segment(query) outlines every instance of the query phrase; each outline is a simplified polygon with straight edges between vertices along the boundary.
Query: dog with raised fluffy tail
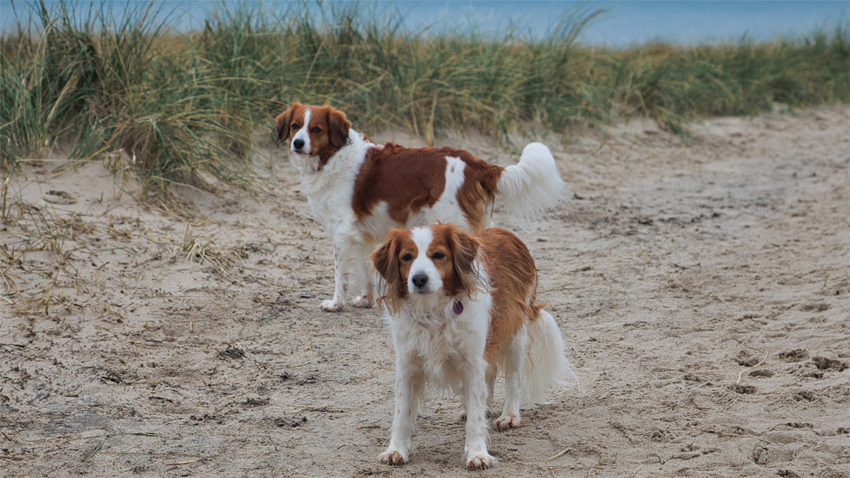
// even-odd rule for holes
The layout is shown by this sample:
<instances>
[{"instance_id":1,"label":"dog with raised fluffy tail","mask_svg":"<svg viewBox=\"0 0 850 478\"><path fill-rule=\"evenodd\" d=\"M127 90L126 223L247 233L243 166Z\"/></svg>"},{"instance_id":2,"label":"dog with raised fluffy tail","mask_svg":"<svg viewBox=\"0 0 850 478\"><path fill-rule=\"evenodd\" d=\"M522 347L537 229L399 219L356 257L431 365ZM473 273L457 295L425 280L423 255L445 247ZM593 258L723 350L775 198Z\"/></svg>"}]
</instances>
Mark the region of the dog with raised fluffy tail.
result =
<instances>
[{"instance_id":1,"label":"dog with raised fluffy tail","mask_svg":"<svg viewBox=\"0 0 850 478\"><path fill-rule=\"evenodd\" d=\"M497 195L509 216L521 221L535 218L562 200L565 187L549 149L540 143L530 143L524 150L518 164L505 167L490 164L466 151L452 148L407 148L391 143L377 145L353 129L345 114L329 106L317 107L297 103L277 117L273 135L276 142L290 140L290 159L298 171L314 217L322 223L333 242L335 285L332 298L321 303L323 310L341 311L347 278L356 277L363 287L350 304L356 307L370 307L373 302L373 286L366 256L387 238L390 228L406 228L442 222L455 224L467 231L491 226L491 217Z\"/></svg>"},{"instance_id":2,"label":"dog with raised fluffy tail","mask_svg":"<svg viewBox=\"0 0 850 478\"><path fill-rule=\"evenodd\" d=\"M562 383L565 373L571 372L560 331L554 319L536 300L537 273L533 259L524 243L508 230L494 228L465 232L450 224L440 224L406 230L393 230L384 244L370 256L383 281L384 295L378 299L388 313L387 320L392 332L396 356L395 410L389 447L379 458L382 463L402 465L410 461L412 432L418 403L424 401L426 384L461 395L465 407L466 423L465 462L469 469L486 469L497 462L487 451L488 433L487 412L492 402L494 384L499 376L505 376L506 399L502 412L491 424L498 431L520 426L520 405L524 400L542 402L548 388Z\"/></svg>"}]
</instances>

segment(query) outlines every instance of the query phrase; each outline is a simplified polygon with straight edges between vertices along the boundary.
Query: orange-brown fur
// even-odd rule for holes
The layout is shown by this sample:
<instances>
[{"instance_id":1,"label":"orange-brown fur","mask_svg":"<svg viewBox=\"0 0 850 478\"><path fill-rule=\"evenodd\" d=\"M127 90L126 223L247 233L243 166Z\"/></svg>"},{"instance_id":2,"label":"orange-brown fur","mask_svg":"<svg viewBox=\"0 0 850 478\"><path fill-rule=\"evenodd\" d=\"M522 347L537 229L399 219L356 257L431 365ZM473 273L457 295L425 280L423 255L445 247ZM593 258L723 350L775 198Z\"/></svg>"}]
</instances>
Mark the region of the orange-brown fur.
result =
<instances>
[{"instance_id":1,"label":"orange-brown fur","mask_svg":"<svg viewBox=\"0 0 850 478\"><path fill-rule=\"evenodd\" d=\"M524 243L507 230L496 228L471 231L470 235L476 238L481 246L482 264L489 278L494 304L491 315L491 325L485 351L485 358L490 365L502 355L503 350L521 329L525 323L536 320L543 305L536 302L537 271L533 259Z\"/></svg>"}]
</instances>

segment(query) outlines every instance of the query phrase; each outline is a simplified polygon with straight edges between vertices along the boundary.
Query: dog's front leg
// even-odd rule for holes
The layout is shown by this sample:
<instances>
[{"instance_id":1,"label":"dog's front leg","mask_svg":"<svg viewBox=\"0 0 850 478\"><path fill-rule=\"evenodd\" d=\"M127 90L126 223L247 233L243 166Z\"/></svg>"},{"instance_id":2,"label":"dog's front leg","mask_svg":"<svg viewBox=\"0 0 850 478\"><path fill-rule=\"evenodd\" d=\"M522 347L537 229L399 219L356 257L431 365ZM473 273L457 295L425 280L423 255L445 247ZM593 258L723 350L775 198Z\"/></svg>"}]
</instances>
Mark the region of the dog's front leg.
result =
<instances>
[{"instance_id":1,"label":"dog's front leg","mask_svg":"<svg viewBox=\"0 0 850 478\"><path fill-rule=\"evenodd\" d=\"M466 440L465 451L467 467L471 469L485 469L494 465L498 461L487 452L488 426L486 418L488 395L488 388L485 376L487 365L483 357L466 365L463 370L463 377L464 383L463 387L467 413L466 426Z\"/></svg>"},{"instance_id":2,"label":"dog's front leg","mask_svg":"<svg viewBox=\"0 0 850 478\"><path fill-rule=\"evenodd\" d=\"M518 427L520 423L520 408L523 386L523 376L528 345L528 329L524 327L514 338L508 348L506 355L506 368L505 372L506 392L506 398L502 414L493 423L493 427L497 430L505 430Z\"/></svg>"},{"instance_id":3,"label":"dog's front leg","mask_svg":"<svg viewBox=\"0 0 850 478\"><path fill-rule=\"evenodd\" d=\"M333 234L334 263L335 281L334 294L332 299L323 301L320 306L323 310L331 312L337 312L343 310L343 301L345 281L346 257L346 250L344 240L338 237L337 233Z\"/></svg>"},{"instance_id":4,"label":"dog's front leg","mask_svg":"<svg viewBox=\"0 0 850 478\"><path fill-rule=\"evenodd\" d=\"M368 246L364 244L359 246L357 251L358 255L354 259L357 264L357 272L359 279L363 281L363 293L350 302L352 306L360 308L368 308L372 306L373 302L373 287L368 258L369 254Z\"/></svg>"},{"instance_id":5,"label":"dog's front leg","mask_svg":"<svg viewBox=\"0 0 850 478\"><path fill-rule=\"evenodd\" d=\"M424 390L424 379L421 369L414 362L398 356L395 397L395 412L392 427L390 444L387 450L379 456L379 461L392 465L402 465L408 463L412 447L411 436L416 413L416 401Z\"/></svg>"}]
</instances>

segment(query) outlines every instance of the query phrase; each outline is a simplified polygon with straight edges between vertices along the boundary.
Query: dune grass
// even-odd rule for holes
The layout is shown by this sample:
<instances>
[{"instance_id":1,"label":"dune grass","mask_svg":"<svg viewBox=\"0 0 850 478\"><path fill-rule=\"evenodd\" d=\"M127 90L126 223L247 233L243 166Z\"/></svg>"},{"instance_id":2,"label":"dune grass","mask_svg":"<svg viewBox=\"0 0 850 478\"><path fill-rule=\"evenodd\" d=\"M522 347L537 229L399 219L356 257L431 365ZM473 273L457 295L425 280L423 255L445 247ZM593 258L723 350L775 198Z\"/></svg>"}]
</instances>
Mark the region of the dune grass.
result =
<instances>
[{"instance_id":1,"label":"dune grass","mask_svg":"<svg viewBox=\"0 0 850 478\"><path fill-rule=\"evenodd\" d=\"M713 115L750 115L770 110L776 102L799 107L850 101L850 44L846 19L833 29L764 43L750 41L696 46L679 46L657 43L625 48L602 48L579 45L575 40L584 25L600 13L592 10L572 10L546 38L532 42L517 29L496 37L492 33L459 31L415 32L404 29L399 12L371 11L368 4L291 4L284 12L248 2L234 6L220 5L201 30L180 35L171 29L175 16L157 10L156 4L128 2L117 16L111 14L108 1L93 9L87 4L68 1L50 6L30 3L34 21L0 37L0 168L15 171L26 158L37 157L58 141L70 141L72 159L85 160L122 149L143 180L147 197L167 200L173 182L211 189L216 181L250 188L250 154L256 131L266 137L272 118L295 100L316 104L329 103L346 112L361 131L374 131L391 125L405 128L431 142L442 131L475 128L496 138L529 124L561 133L576 127L602 128L618 116L646 115L677 134L687 134L687 121Z\"/></svg>"}]
</instances>

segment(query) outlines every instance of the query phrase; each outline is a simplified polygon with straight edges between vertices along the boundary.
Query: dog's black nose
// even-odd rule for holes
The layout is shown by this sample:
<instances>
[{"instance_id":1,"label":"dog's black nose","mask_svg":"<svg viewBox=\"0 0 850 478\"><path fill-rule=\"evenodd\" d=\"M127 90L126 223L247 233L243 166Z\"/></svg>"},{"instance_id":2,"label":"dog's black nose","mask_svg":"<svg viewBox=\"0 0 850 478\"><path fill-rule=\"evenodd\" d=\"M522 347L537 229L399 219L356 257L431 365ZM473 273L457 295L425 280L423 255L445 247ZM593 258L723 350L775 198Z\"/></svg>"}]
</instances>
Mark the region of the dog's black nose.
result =
<instances>
[{"instance_id":1,"label":"dog's black nose","mask_svg":"<svg viewBox=\"0 0 850 478\"><path fill-rule=\"evenodd\" d=\"M294 148L298 150L299 150L303 147L305 142L304 141L303 139L294 139L292 143Z\"/></svg>"},{"instance_id":2,"label":"dog's black nose","mask_svg":"<svg viewBox=\"0 0 850 478\"><path fill-rule=\"evenodd\" d=\"M420 288L422 288L428 281L428 276L424 274L417 274L413 276L411 280L415 287Z\"/></svg>"}]
</instances>

